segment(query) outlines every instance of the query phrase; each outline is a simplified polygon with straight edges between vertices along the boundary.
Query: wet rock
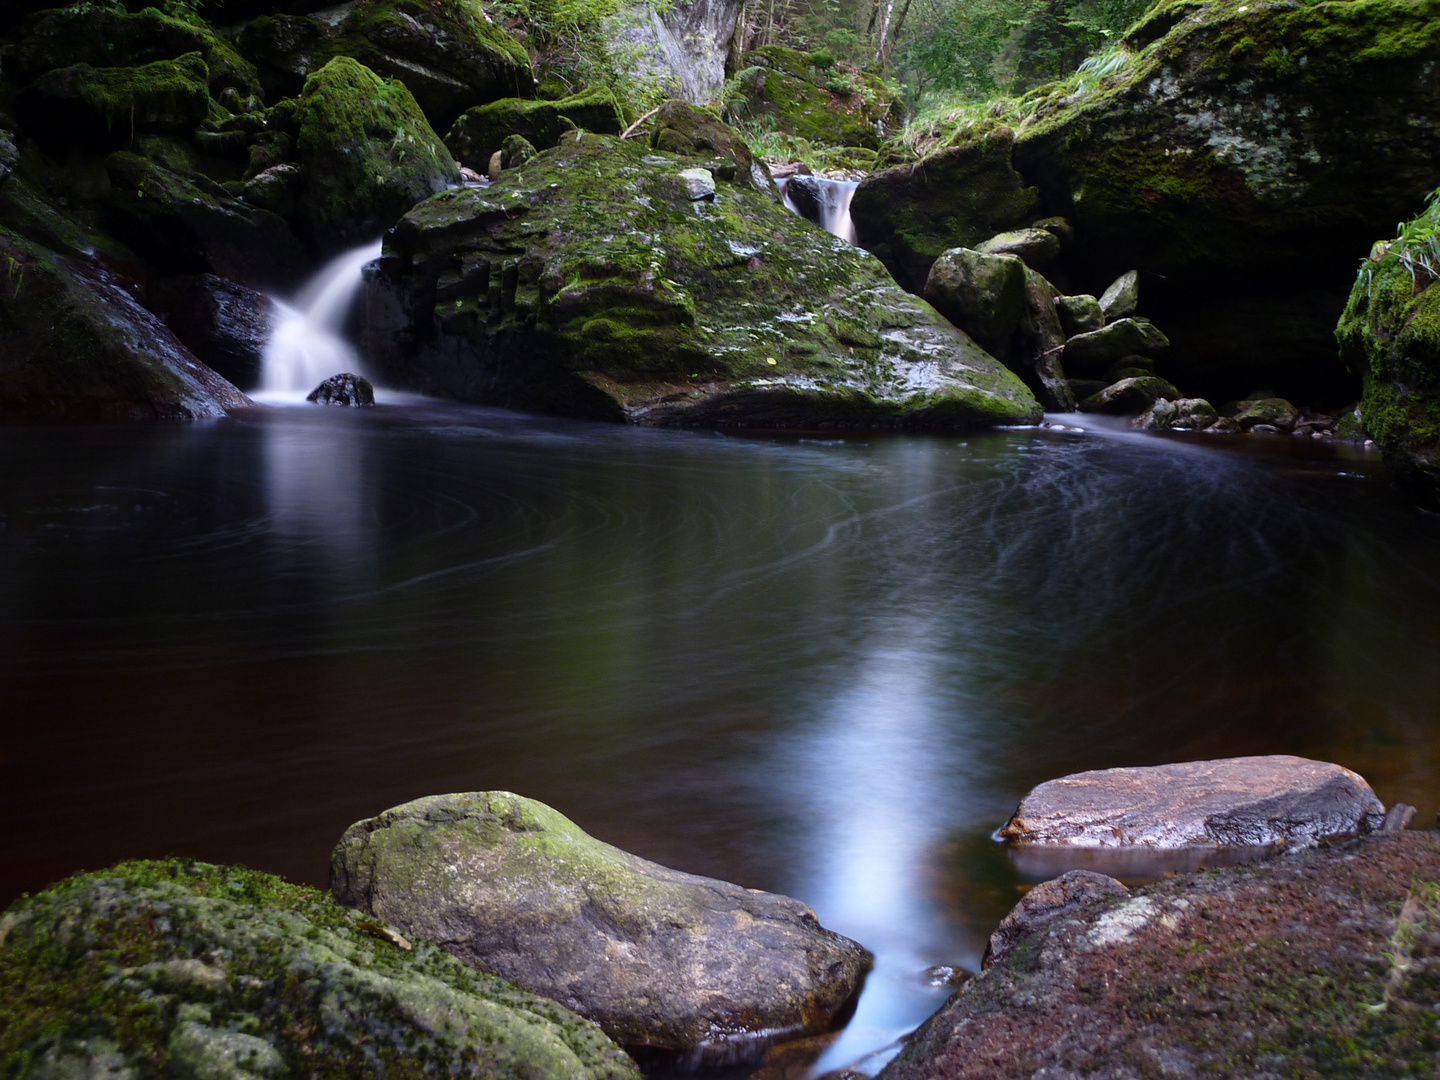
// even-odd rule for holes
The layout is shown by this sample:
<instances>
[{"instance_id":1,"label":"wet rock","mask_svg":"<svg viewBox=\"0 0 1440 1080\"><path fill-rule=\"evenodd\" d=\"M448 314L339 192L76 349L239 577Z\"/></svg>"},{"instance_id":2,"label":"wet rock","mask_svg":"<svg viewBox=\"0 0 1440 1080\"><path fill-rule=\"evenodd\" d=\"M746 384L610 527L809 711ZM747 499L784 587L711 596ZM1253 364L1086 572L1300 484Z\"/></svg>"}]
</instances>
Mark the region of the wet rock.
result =
<instances>
[{"instance_id":1,"label":"wet rock","mask_svg":"<svg viewBox=\"0 0 1440 1080\"><path fill-rule=\"evenodd\" d=\"M366 378L350 373L341 373L328 378L313 390L305 399L309 402L324 405L347 407L368 407L375 404L372 384Z\"/></svg>"},{"instance_id":2,"label":"wet rock","mask_svg":"<svg viewBox=\"0 0 1440 1080\"><path fill-rule=\"evenodd\" d=\"M403 932L443 942L453 954L564 1004L592 1020L620 1044L691 1057L722 1059L747 1047L757 1054L780 1033L791 1038L823 1032L853 996L870 964L870 955L857 944L820 927L810 909L798 901L668 869L596 841L555 811L537 802L499 791L422 798L350 827L332 855L332 893L341 903L359 907Z\"/></svg>"},{"instance_id":3,"label":"wet rock","mask_svg":"<svg viewBox=\"0 0 1440 1080\"><path fill-rule=\"evenodd\" d=\"M1148 847L1306 845L1323 838L1373 830L1383 821L1384 808L1361 776L1338 765L1285 755L1203 761L1141 768L1118 768L1076 774L1041 784L1027 795L999 835L1006 843L1114 847L1141 845Z\"/></svg>"},{"instance_id":4,"label":"wet rock","mask_svg":"<svg viewBox=\"0 0 1440 1080\"><path fill-rule=\"evenodd\" d=\"M1009 954L1017 944L1055 918L1074 914L1081 908L1096 901L1127 895L1130 891L1122 882L1106 875L1083 869L1069 871L1054 879L1039 884L1029 891L1004 918L990 937L981 967L986 969Z\"/></svg>"},{"instance_id":5,"label":"wet rock","mask_svg":"<svg viewBox=\"0 0 1440 1080\"><path fill-rule=\"evenodd\" d=\"M456 120L445 136L445 144L462 164L477 170L483 169L491 154L502 146L508 135L524 136L535 148L546 149L555 146L566 132L577 130L618 136L626 126L618 104L610 89L598 88L555 101L535 101L507 98L471 108Z\"/></svg>"},{"instance_id":6,"label":"wet rock","mask_svg":"<svg viewBox=\"0 0 1440 1080\"><path fill-rule=\"evenodd\" d=\"M574 1077L578 1080L639 1080L633 1063L593 1025L558 1005L477 970L418 938L398 947L392 930L339 906L319 892L252 871L177 861L124 863L109 870L76 876L13 905L0 920L0 1060L17 1080L63 1076L126 1077L169 1075L228 1080L293 1076L297 1071L334 1076Z\"/></svg>"},{"instance_id":7,"label":"wet rock","mask_svg":"<svg viewBox=\"0 0 1440 1080\"><path fill-rule=\"evenodd\" d=\"M1014 340L1027 299L1026 267L1021 259L1011 254L989 254L965 248L955 248L941 254L931 267L923 293L926 300L990 354L1003 362L1009 362Z\"/></svg>"},{"instance_id":8,"label":"wet rock","mask_svg":"<svg viewBox=\"0 0 1440 1080\"><path fill-rule=\"evenodd\" d=\"M823 221L823 209L825 199L819 182L815 177L807 175L795 175L788 179L784 189L785 196L802 218L820 225Z\"/></svg>"},{"instance_id":9,"label":"wet rock","mask_svg":"<svg viewBox=\"0 0 1440 1080\"><path fill-rule=\"evenodd\" d=\"M308 79L300 101L300 127L296 150L307 177L298 212L320 250L332 253L376 238L421 199L459 182L453 158L432 131L405 85L385 81L353 59L338 57Z\"/></svg>"},{"instance_id":10,"label":"wet rock","mask_svg":"<svg viewBox=\"0 0 1440 1080\"><path fill-rule=\"evenodd\" d=\"M1217 411L1209 402L1199 398L1168 400L1162 398L1156 400L1150 409L1135 418L1136 427L1147 430L1205 430L1217 421Z\"/></svg>"},{"instance_id":11,"label":"wet rock","mask_svg":"<svg viewBox=\"0 0 1440 1080\"><path fill-rule=\"evenodd\" d=\"M1282 398L1264 398L1237 402L1225 410L1243 430L1250 430L1258 426L1267 426L1279 431L1289 431L1294 427L1300 411L1288 401Z\"/></svg>"},{"instance_id":12,"label":"wet rock","mask_svg":"<svg viewBox=\"0 0 1440 1080\"><path fill-rule=\"evenodd\" d=\"M115 148L133 142L136 133L190 133L205 119L209 104L208 69L198 51L174 60L157 61L138 67L94 67L81 63L48 72L27 87L18 100L20 120L48 146L77 144L98 149Z\"/></svg>"},{"instance_id":13,"label":"wet rock","mask_svg":"<svg viewBox=\"0 0 1440 1080\"><path fill-rule=\"evenodd\" d=\"M1013 255L1021 259L1030 269L1043 273L1056 263L1061 253L1061 241L1054 232L1036 228L1029 228L1000 233L977 245L976 250L983 253Z\"/></svg>"},{"instance_id":14,"label":"wet rock","mask_svg":"<svg viewBox=\"0 0 1440 1080\"><path fill-rule=\"evenodd\" d=\"M389 382L462 398L636 423L697 426L974 426L1039 418L1039 407L1021 381L925 304L897 288L874 258L808 224L753 187L747 170L721 168L734 160L712 150L699 160L657 154L631 140L589 135L545 151L518 170L506 170L491 189L449 191L417 206L389 237L366 303L365 351ZM715 179L716 197L693 202L675 174L689 167L704 167Z\"/></svg>"},{"instance_id":15,"label":"wet rock","mask_svg":"<svg viewBox=\"0 0 1440 1080\"><path fill-rule=\"evenodd\" d=\"M1098 300L1090 294L1057 297L1056 304L1066 336L1073 336L1101 329L1105 323L1105 317Z\"/></svg>"},{"instance_id":16,"label":"wet rock","mask_svg":"<svg viewBox=\"0 0 1440 1080\"><path fill-rule=\"evenodd\" d=\"M1142 376L1123 379L1080 401L1077 408L1081 411L1117 415L1137 415L1150 409L1159 398L1175 399L1180 397L1179 391L1166 380L1152 376Z\"/></svg>"},{"instance_id":17,"label":"wet rock","mask_svg":"<svg viewBox=\"0 0 1440 1080\"><path fill-rule=\"evenodd\" d=\"M1106 321L1113 321L1133 314L1139 305L1138 271L1130 270L1123 274L1108 286L1100 299L1100 309Z\"/></svg>"},{"instance_id":18,"label":"wet rock","mask_svg":"<svg viewBox=\"0 0 1440 1080\"><path fill-rule=\"evenodd\" d=\"M1063 356L1067 369L1081 375L1090 375L1102 373L1115 361L1134 354L1156 352L1168 348L1169 340L1159 329L1147 320L1135 318L1123 318L1108 324L1101 329L1073 336L1066 342Z\"/></svg>"},{"instance_id":19,"label":"wet rock","mask_svg":"<svg viewBox=\"0 0 1440 1080\"><path fill-rule=\"evenodd\" d=\"M1056 302L1058 291L1043 275L1026 267L1026 304L1021 317L1012 364L1048 411L1073 412L1077 406L1061 360L1065 338Z\"/></svg>"},{"instance_id":20,"label":"wet rock","mask_svg":"<svg viewBox=\"0 0 1440 1080\"><path fill-rule=\"evenodd\" d=\"M185 420L219 416L252 403L237 388L197 360L158 318L143 308L99 266L59 255L5 229L0 229L0 253L10 270L0 281L0 420Z\"/></svg>"},{"instance_id":21,"label":"wet rock","mask_svg":"<svg viewBox=\"0 0 1440 1080\"><path fill-rule=\"evenodd\" d=\"M1221 417L1202 430L1209 434L1239 434L1242 429L1234 420L1227 417Z\"/></svg>"},{"instance_id":22,"label":"wet rock","mask_svg":"<svg viewBox=\"0 0 1440 1080\"><path fill-rule=\"evenodd\" d=\"M864 177L852 198L851 213L861 245L879 257L903 287L921 293L932 263L942 252L958 247L973 247L1000 232L1019 227L1034 219L1040 208L1039 195L1015 170L1010 159L1015 133L1009 128L988 122L960 132L954 143L917 163L901 165Z\"/></svg>"},{"instance_id":23,"label":"wet rock","mask_svg":"<svg viewBox=\"0 0 1440 1080\"><path fill-rule=\"evenodd\" d=\"M170 329L198 359L239 388L249 390L259 385L265 348L274 322L274 303L268 296L216 276L206 274L167 279L152 290L150 305Z\"/></svg>"}]
</instances>

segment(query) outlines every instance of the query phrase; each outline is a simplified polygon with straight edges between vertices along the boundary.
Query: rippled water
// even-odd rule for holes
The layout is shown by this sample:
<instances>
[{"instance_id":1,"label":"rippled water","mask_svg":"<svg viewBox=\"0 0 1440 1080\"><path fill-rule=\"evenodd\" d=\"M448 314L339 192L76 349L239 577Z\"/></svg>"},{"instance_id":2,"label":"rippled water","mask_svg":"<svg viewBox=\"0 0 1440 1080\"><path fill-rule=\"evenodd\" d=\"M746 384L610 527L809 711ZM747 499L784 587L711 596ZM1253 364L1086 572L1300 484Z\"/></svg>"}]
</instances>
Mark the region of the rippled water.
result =
<instances>
[{"instance_id":1,"label":"rippled water","mask_svg":"<svg viewBox=\"0 0 1440 1080\"><path fill-rule=\"evenodd\" d=\"M1283 751L1336 760L1365 773L1386 803L1402 798L1434 816L1440 767L1440 525L1396 500L1377 461L1354 450L1313 451L1289 439L1224 440L1026 430L965 436L748 436L640 431L446 405L414 404L362 412L290 407L211 425L0 429L0 802L5 824L0 903L78 869L166 853L240 862L323 886L330 847L349 822L425 793L502 787L550 802L595 835L671 866L799 896L879 956L856 1018L820 1064L836 1066L881 1048L944 999L921 975L932 964L975 968L990 928L1018 896L1019 876L988 837L1032 784L1076 769Z\"/></svg>"}]
</instances>

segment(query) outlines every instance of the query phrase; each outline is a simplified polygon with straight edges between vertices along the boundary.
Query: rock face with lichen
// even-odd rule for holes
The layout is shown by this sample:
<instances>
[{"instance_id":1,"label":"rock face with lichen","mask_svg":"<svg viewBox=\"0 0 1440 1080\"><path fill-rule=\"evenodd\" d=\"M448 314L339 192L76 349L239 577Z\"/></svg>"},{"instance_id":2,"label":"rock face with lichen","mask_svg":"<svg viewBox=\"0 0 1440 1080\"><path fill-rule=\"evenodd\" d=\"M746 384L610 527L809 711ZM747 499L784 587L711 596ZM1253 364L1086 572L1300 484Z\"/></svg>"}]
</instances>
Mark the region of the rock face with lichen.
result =
<instances>
[{"instance_id":1,"label":"rock face with lichen","mask_svg":"<svg viewBox=\"0 0 1440 1080\"><path fill-rule=\"evenodd\" d=\"M1433 509L1440 509L1440 289L1430 271L1402 241L1380 244L1357 280L1336 331L1343 360L1361 376L1364 392L1361 410L1365 429L1379 446L1394 476L1412 498ZM1434 201L1406 230L1412 232L1440 228L1440 201Z\"/></svg>"},{"instance_id":2,"label":"rock face with lichen","mask_svg":"<svg viewBox=\"0 0 1440 1080\"><path fill-rule=\"evenodd\" d=\"M408 932L443 943L452 953L592 1018L617 1042L650 1053L729 1062L759 1054L770 1041L827 1032L856 993L872 959L861 946L821 927L810 909L798 901L668 869L596 841L550 807L509 793L483 792L422 798L350 826L332 856L332 891L336 899Z\"/></svg>"},{"instance_id":3,"label":"rock face with lichen","mask_svg":"<svg viewBox=\"0 0 1440 1080\"><path fill-rule=\"evenodd\" d=\"M386 240L385 255L367 287L365 351L391 381L468 400L652 424L707 426L970 426L1034 421L1040 409L1022 382L924 303L898 289L875 259L791 214L743 167L749 154L709 152L686 135L698 153L687 157L586 133L507 171L490 189L448 191L414 208ZM682 132L671 124L655 134L663 145L678 145ZM697 182L696 169L709 173L710 184Z\"/></svg>"},{"instance_id":4,"label":"rock face with lichen","mask_svg":"<svg viewBox=\"0 0 1440 1080\"><path fill-rule=\"evenodd\" d=\"M634 1065L598 1028L558 1005L470 967L426 941L411 940L310 890L258 872L190 862L127 862L110 870L78 875L13 905L0 919L0 1073L12 1078L173 1076L244 1078L300 1076L471 1077L519 1080L542 1076L597 1080L639 1080Z\"/></svg>"},{"instance_id":5,"label":"rock face with lichen","mask_svg":"<svg viewBox=\"0 0 1440 1080\"><path fill-rule=\"evenodd\" d=\"M1077 228L1080 273L1099 282L1135 266L1145 279L1151 313L1177 343L1169 370L1178 383L1222 399L1241 396L1257 384L1273 385L1289 397L1300 387L1313 397L1353 394L1324 331L1344 302L1356 253L1413 210L1416 194L1434 188L1440 151L1440 3L1435 0L1327 0L1315 4L1173 0L1154 7L1124 39L1133 56L1124 67L1083 95L1050 94L1019 128L1013 161L1054 212L1066 214Z\"/></svg>"},{"instance_id":6,"label":"rock face with lichen","mask_svg":"<svg viewBox=\"0 0 1440 1080\"><path fill-rule=\"evenodd\" d=\"M780 132L814 142L876 149L898 111L884 82L873 74L837 65L827 54L808 54L780 46L765 46L742 56L723 90L727 119L766 123ZM824 66L816 63L816 55Z\"/></svg>"}]
</instances>

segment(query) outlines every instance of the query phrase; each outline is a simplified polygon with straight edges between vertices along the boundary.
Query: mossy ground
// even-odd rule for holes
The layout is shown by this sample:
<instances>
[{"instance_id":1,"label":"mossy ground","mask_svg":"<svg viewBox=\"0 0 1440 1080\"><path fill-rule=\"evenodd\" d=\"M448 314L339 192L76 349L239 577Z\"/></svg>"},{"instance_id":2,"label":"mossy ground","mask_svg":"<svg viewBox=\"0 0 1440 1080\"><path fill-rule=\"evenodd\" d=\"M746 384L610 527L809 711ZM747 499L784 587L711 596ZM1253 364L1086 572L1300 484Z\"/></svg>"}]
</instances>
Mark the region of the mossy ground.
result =
<instances>
[{"instance_id":1,"label":"mossy ground","mask_svg":"<svg viewBox=\"0 0 1440 1080\"><path fill-rule=\"evenodd\" d=\"M0 920L0 1074L19 1079L65 1063L74 1065L111 1057L150 1077L171 1070L185 1043L242 1044L281 1064L267 1071L318 1077L555 1076L634 1080L634 1065L592 1025L555 1004L476 971L424 941L404 949L374 920L342 908L321 893L242 868L169 860L125 863L107 871L76 876L14 905Z\"/></svg>"}]
</instances>

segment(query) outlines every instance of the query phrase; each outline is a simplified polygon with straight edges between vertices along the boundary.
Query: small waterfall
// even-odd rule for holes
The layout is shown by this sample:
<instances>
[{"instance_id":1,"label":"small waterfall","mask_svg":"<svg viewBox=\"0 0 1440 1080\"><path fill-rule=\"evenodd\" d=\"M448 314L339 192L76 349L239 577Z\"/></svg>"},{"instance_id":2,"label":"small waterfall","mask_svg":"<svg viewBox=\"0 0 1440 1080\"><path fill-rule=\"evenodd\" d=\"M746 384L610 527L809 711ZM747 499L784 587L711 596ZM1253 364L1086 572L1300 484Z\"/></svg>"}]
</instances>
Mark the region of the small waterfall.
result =
<instances>
[{"instance_id":1,"label":"small waterfall","mask_svg":"<svg viewBox=\"0 0 1440 1080\"><path fill-rule=\"evenodd\" d=\"M859 182L830 179L811 175L795 175L776 181L783 195L785 206L800 216L819 225L827 231L855 245L859 242L850 216L850 204Z\"/></svg>"},{"instance_id":2,"label":"small waterfall","mask_svg":"<svg viewBox=\"0 0 1440 1080\"><path fill-rule=\"evenodd\" d=\"M305 286L291 304L276 300L278 318L263 355L260 394L266 396L306 395L327 377L344 372L363 374L356 351L341 335L344 322L362 279L362 268L381 255L380 239L340 255L320 270Z\"/></svg>"}]
</instances>

